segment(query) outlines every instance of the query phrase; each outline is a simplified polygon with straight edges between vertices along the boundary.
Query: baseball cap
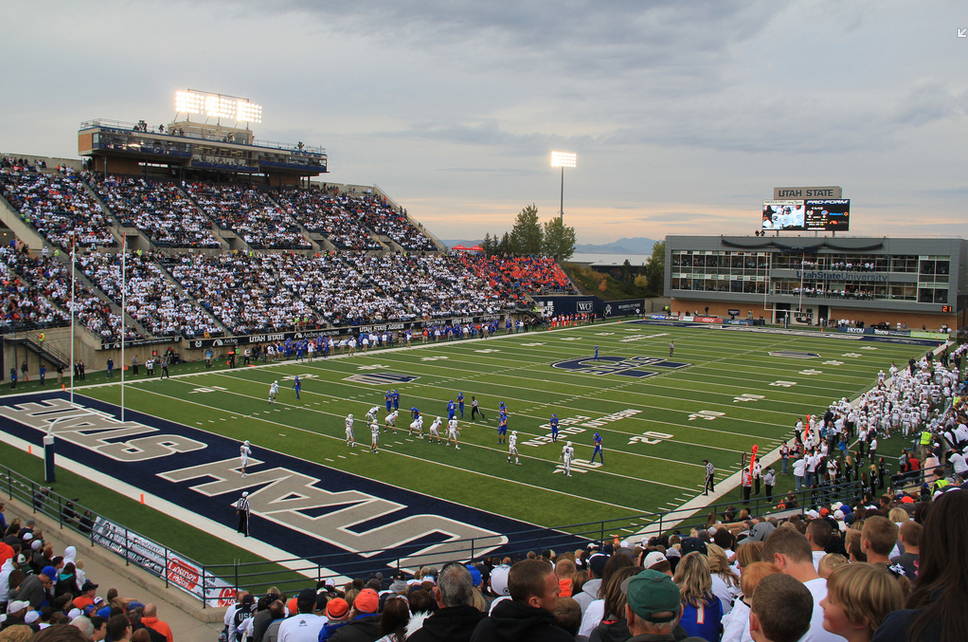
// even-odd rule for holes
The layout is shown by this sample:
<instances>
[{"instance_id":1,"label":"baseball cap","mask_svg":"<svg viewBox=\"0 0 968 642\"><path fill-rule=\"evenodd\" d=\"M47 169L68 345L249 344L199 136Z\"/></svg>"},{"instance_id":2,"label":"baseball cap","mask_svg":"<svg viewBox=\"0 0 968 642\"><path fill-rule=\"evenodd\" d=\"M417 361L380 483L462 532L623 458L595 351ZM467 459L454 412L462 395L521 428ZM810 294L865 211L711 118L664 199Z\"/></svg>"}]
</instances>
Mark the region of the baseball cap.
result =
<instances>
[{"instance_id":1,"label":"baseball cap","mask_svg":"<svg viewBox=\"0 0 968 642\"><path fill-rule=\"evenodd\" d=\"M34 610L30 610L25 614L24 618L24 622L27 626L33 624L39 620L41 616L40 612Z\"/></svg>"},{"instance_id":2,"label":"baseball cap","mask_svg":"<svg viewBox=\"0 0 968 642\"><path fill-rule=\"evenodd\" d=\"M17 613L24 609L29 607L29 602L20 600L15 600L8 603L7 608L7 613L12 615Z\"/></svg>"},{"instance_id":3,"label":"baseball cap","mask_svg":"<svg viewBox=\"0 0 968 642\"><path fill-rule=\"evenodd\" d=\"M666 623L674 620L679 616L681 596L679 588L668 575L652 570L647 569L632 577L627 579L622 583L621 587L627 598L627 603L633 612L639 617L654 623ZM655 617L656 613L671 613L663 617Z\"/></svg>"},{"instance_id":4,"label":"baseball cap","mask_svg":"<svg viewBox=\"0 0 968 642\"><path fill-rule=\"evenodd\" d=\"M84 592L91 590L96 590L99 585L94 583L90 580L85 580L83 586L81 587L81 591Z\"/></svg>"},{"instance_id":5,"label":"baseball cap","mask_svg":"<svg viewBox=\"0 0 968 642\"><path fill-rule=\"evenodd\" d=\"M590 569L599 579L603 574L606 563L608 562L609 556L602 554L594 554L588 560L588 564Z\"/></svg>"},{"instance_id":6,"label":"baseball cap","mask_svg":"<svg viewBox=\"0 0 968 642\"><path fill-rule=\"evenodd\" d=\"M363 589L357 596L354 602L354 607L358 612L367 614L374 613L379 609L379 595L372 589Z\"/></svg>"},{"instance_id":7,"label":"baseball cap","mask_svg":"<svg viewBox=\"0 0 968 642\"><path fill-rule=\"evenodd\" d=\"M700 539L696 537L686 537L681 542L681 554L684 556L692 552L699 552L705 555L709 554L706 544Z\"/></svg>"},{"instance_id":8,"label":"baseball cap","mask_svg":"<svg viewBox=\"0 0 968 642\"><path fill-rule=\"evenodd\" d=\"M505 596L509 595L508 582L508 578L510 567L502 565L493 569L490 574L491 586L492 592L499 596Z\"/></svg>"},{"instance_id":9,"label":"baseball cap","mask_svg":"<svg viewBox=\"0 0 968 642\"><path fill-rule=\"evenodd\" d=\"M328 618L333 619L340 619L345 616L349 608L349 606L345 599L341 598L336 598L329 601L326 606L326 613Z\"/></svg>"},{"instance_id":10,"label":"baseball cap","mask_svg":"<svg viewBox=\"0 0 968 642\"><path fill-rule=\"evenodd\" d=\"M658 564L662 562L667 562L668 558L660 551L653 551L648 554L644 560L643 565L647 570Z\"/></svg>"},{"instance_id":11,"label":"baseball cap","mask_svg":"<svg viewBox=\"0 0 968 642\"><path fill-rule=\"evenodd\" d=\"M480 586L482 578L481 573L479 569L472 565L467 565L466 567L470 573L472 581L472 585L476 587Z\"/></svg>"}]
</instances>

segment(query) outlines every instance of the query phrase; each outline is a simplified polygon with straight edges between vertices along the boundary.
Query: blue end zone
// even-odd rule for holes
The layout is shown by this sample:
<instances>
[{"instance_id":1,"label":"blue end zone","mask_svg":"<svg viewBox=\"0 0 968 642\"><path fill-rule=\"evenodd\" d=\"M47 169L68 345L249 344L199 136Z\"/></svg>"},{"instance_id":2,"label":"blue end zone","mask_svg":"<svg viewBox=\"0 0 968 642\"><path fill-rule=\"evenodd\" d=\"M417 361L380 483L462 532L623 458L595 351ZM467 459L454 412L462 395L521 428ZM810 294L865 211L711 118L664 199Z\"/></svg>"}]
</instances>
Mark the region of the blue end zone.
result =
<instances>
[{"instance_id":1,"label":"blue end zone","mask_svg":"<svg viewBox=\"0 0 968 642\"><path fill-rule=\"evenodd\" d=\"M662 358L642 356L631 357L609 356L601 356L597 358L591 357L557 362L550 365L555 368L595 375L612 375L639 378L651 377L660 373L658 371L642 369L646 367L668 370L679 369L693 365L689 363L672 361Z\"/></svg>"},{"instance_id":2,"label":"blue end zone","mask_svg":"<svg viewBox=\"0 0 968 642\"><path fill-rule=\"evenodd\" d=\"M73 407L66 392L54 392L6 398L0 405L0 430L39 448L52 421L63 416L56 424L57 455L167 501L201 517L193 526L208 531L213 521L235 530L237 523L234 504L246 489L252 510L250 535L303 560L333 554L339 563L314 559L328 568L342 567L349 575L361 568L379 570L379 565L408 567L407 559L416 555L430 555L411 560L419 565L472 557L465 538L478 538L473 555L510 554L547 547L575 549L587 540L403 489L253 445L245 479L240 475L239 441L127 409L122 425L118 406L77 395Z\"/></svg>"}]
</instances>

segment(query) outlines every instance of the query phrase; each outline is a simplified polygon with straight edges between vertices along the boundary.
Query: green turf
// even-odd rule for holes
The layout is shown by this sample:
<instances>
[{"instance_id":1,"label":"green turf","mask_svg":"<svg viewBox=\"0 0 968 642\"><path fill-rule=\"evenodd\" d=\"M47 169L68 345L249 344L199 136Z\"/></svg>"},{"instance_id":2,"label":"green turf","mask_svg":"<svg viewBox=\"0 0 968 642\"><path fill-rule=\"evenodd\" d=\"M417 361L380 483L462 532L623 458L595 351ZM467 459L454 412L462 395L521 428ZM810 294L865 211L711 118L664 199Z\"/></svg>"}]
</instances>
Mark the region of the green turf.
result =
<instances>
[{"instance_id":1,"label":"green turf","mask_svg":"<svg viewBox=\"0 0 968 642\"><path fill-rule=\"evenodd\" d=\"M211 432L251 441L256 449L269 448L374 479L540 525L553 526L623 517L676 507L701 492L704 458L715 462L720 480L739 468L741 455L755 444L765 453L790 436L797 417L820 412L835 398L854 397L873 384L877 371L926 351L922 346L829 339L823 335L797 336L611 323L481 340L469 340L395 350L375 350L366 355L205 371L192 364L175 367L173 375L191 370L196 374L165 380L138 378L125 387L125 406ZM344 444L343 418L351 411L359 421L373 404L382 407L386 387L347 381L348 376L383 371L418 376L417 381L401 386L401 414L396 437L384 433L379 456ZM592 434L599 431L605 439L605 465L567 478L555 471L562 444L524 445L530 438L548 433L546 422L553 411L563 420L580 416L594 420L627 409L641 412L561 439L574 441L578 461L589 461ZM486 422L461 421L461 451L406 437L410 406L418 406L427 418L424 430L459 390L465 393L469 420L471 395L476 395L488 417ZM675 339L675 359L693 365L645 379L564 371L549 367L552 362L592 355L597 344L601 355L668 357L668 343ZM503 399L510 409L510 429L518 431L522 466L507 465L507 446L496 444L497 404ZM119 404L119 385L85 388L84 394ZM776 349L820 353L820 358L802 359L769 355ZM297 401L287 378L297 374L304 378L301 401ZM268 386L275 378L280 380L279 404L267 403ZM356 423L357 442L368 442L369 434L362 421ZM781 476L777 492L792 484ZM87 382L105 380L93 374Z\"/></svg>"}]
</instances>

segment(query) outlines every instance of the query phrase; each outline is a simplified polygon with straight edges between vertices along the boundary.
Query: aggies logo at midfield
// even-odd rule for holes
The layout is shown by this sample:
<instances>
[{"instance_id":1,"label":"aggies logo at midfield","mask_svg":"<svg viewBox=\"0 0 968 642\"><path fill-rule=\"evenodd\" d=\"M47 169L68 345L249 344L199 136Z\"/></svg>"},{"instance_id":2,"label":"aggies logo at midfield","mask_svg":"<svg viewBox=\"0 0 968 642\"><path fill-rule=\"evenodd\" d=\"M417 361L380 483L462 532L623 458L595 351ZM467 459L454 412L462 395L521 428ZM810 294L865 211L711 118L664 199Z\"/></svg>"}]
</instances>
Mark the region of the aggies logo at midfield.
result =
<instances>
[{"instance_id":1,"label":"aggies logo at midfield","mask_svg":"<svg viewBox=\"0 0 968 642\"><path fill-rule=\"evenodd\" d=\"M613 375L637 378L643 378L656 375L661 372L650 368L660 368L666 370L672 370L684 368L693 364L688 363L671 361L663 358L641 356L635 357L601 356L597 359L589 357L553 363L551 367L596 375Z\"/></svg>"}]
</instances>

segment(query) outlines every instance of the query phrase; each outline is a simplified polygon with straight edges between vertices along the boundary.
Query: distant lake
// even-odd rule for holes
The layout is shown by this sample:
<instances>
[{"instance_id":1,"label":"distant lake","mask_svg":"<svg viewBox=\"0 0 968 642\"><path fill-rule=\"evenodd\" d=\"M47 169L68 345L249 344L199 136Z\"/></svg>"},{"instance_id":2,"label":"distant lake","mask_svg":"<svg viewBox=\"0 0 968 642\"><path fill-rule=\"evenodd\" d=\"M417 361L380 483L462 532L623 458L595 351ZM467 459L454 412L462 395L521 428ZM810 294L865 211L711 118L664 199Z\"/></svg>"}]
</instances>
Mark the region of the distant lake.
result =
<instances>
[{"instance_id":1,"label":"distant lake","mask_svg":"<svg viewBox=\"0 0 968 642\"><path fill-rule=\"evenodd\" d=\"M603 254L599 253L589 254L576 253L570 260L571 262L584 263L590 263L594 265L609 265L622 266L627 259L634 266L640 266L647 263L651 259L651 255L632 254Z\"/></svg>"}]
</instances>

